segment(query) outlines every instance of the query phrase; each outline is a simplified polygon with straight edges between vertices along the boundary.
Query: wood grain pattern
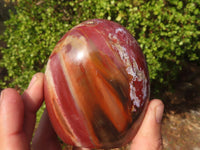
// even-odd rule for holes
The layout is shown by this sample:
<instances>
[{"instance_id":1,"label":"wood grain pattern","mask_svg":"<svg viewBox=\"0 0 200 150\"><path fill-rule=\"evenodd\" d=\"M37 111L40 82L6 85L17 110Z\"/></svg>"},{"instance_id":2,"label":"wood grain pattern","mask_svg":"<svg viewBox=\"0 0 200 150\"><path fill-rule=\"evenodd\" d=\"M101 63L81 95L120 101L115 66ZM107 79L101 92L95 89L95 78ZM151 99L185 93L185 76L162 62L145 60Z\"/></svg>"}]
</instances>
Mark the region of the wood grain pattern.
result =
<instances>
[{"instance_id":1,"label":"wood grain pattern","mask_svg":"<svg viewBox=\"0 0 200 150\"><path fill-rule=\"evenodd\" d=\"M48 62L45 74L45 100L50 117L54 128L57 133L65 143L71 144L76 146L92 148L104 148L117 147L126 144L136 133L143 118L145 107L149 97L149 80L147 67L144 56L137 42L127 30L118 24L110 21L96 19L85 22L77 26L71 30L59 41L51 55Z\"/></svg>"}]
</instances>

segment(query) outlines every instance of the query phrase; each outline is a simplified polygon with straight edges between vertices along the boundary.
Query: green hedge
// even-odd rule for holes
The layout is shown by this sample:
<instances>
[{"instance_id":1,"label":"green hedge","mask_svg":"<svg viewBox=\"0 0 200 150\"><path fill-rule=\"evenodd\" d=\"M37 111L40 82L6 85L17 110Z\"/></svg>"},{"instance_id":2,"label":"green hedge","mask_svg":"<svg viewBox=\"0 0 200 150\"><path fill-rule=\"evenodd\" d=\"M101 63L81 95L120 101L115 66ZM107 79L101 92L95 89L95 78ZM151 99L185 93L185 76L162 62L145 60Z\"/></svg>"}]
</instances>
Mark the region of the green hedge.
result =
<instances>
[{"instance_id":1,"label":"green hedge","mask_svg":"<svg viewBox=\"0 0 200 150\"><path fill-rule=\"evenodd\" d=\"M115 21L126 27L135 37L139 43L146 57L148 63L152 84L163 85L169 84L172 80L177 78L177 74L181 69L185 62L193 62L199 65L200 49L200 18L200 1L194 0L153 0L149 1L145 0L128 0L124 1L120 0L70 0L66 1L62 0L20 0L16 9L16 13L10 12L10 19L4 23L8 27L1 38L7 42L7 48L1 48L2 57L0 61L1 68L6 68L7 72L4 79L1 79L0 84L0 88L4 88L8 86L22 89L22 90L26 88L31 77L35 72L44 71L45 65L52 50L59 39L69 30L74 26L85 20L96 18L102 18Z\"/></svg>"}]
</instances>

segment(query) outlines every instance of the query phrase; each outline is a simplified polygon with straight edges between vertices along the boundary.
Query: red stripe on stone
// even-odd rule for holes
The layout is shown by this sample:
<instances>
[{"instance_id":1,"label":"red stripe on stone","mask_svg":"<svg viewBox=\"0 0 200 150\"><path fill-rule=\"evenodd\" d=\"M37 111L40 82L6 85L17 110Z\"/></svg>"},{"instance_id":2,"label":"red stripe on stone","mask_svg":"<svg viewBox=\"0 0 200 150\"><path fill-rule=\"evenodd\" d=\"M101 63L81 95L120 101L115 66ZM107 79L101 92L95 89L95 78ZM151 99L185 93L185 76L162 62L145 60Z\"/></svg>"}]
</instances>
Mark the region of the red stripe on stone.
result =
<instances>
[{"instance_id":1,"label":"red stripe on stone","mask_svg":"<svg viewBox=\"0 0 200 150\"><path fill-rule=\"evenodd\" d=\"M65 115L64 117L67 119L74 132L78 138L82 140L83 141L80 141L82 145L92 146L93 145L90 139L90 137L87 129L83 123L85 120L82 115L77 108L74 100L72 95L71 94L70 88L67 83L66 78L64 74L63 69L60 63L60 61L58 55L54 55L54 57L52 57L50 63L50 67L52 74L55 87L56 93L58 97L58 103L60 106L61 111L63 111Z\"/></svg>"},{"instance_id":2,"label":"red stripe on stone","mask_svg":"<svg viewBox=\"0 0 200 150\"><path fill-rule=\"evenodd\" d=\"M58 112L56 110L59 108L55 108L58 106L55 106L55 94L53 89L52 91L52 87L49 86L51 85L49 81L47 81L46 77L45 76L44 82L45 82L44 86L45 96L45 101L47 108L48 113L51 120L51 122L58 135L60 135L60 139L61 138L68 142L67 143L72 145L74 144L71 139L73 135L71 134L69 129L67 128L63 128L61 123L58 123L62 121L63 120L59 120ZM66 135L64 137L62 133L65 133L68 132L68 134L64 134ZM48 84L46 83L48 82Z\"/></svg>"}]
</instances>

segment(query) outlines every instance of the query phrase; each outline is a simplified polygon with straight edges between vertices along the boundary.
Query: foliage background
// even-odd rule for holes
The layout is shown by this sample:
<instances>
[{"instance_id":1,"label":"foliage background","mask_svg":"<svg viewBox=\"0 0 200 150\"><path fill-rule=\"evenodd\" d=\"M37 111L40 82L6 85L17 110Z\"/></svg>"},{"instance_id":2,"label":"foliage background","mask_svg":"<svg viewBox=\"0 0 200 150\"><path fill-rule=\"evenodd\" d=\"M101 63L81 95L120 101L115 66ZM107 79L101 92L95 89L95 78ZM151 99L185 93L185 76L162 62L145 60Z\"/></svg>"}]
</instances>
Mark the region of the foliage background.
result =
<instances>
[{"instance_id":1,"label":"foliage background","mask_svg":"<svg viewBox=\"0 0 200 150\"><path fill-rule=\"evenodd\" d=\"M5 41L6 47L0 48L0 74L2 69L4 78L0 78L0 89L7 87L13 87L23 91L27 86L33 74L37 72L44 71L46 63L50 54L58 40L69 30L74 26L85 20L96 18L102 18L115 21L126 27L135 37L139 43L146 57L150 71L151 83L153 88L152 92L160 91L163 87L166 90L170 88L171 83L176 82L179 77L179 73L185 65L192 64L200 66L199 56L200 58L200 19L200 1L198 0L149 0L106 0L102 1L98 0L70 0L66 1L62 0L19 0L14 10L10 11L9 20L5 22L6 30L0 39ZM2 11L5 6L0 4L0 19L2 16ZM38 114L39 119L45 106L44 104ZM180 92L187 93L188 89ZM178 101L175 97L173 101ZM181 105L181 111L184 107ZM169 98L172 99L174 95ZM195 127L195 133L197 131Z\"/></svg>"},{"instance_id":2,"label":"foliage background","mask_svg":"<svg viewBox=\"0 0 200 150\"><path fill-rule=\"evenodd\" d=\"M200 24L200 1L192 0L153 0L149 1L145 0L129 0L125 1L109 0L100 1L98 0L71 0L67 1L59 0L20 0L16 8L16 12L10 12L10 19L5 22L6 30L1 38L7 43L7 48L1 48L1 52L3 56L0 62L0 66L6 69L7 75L0 82L1 89L8 86L18 88L24 90L33 74L40 71L44 71L47 60L57 41L69 30L74 26L85 20L96 18L102 18L115 21L126 27L138 41L146 57L149 68L152 84L156 87L155 90L164 85L169 86L170 82L177 78L177 74L185 63L191 61L199 64L200 48L200 43L199 39L200 31L199 32Z\"/></svg>"}]
</instances>

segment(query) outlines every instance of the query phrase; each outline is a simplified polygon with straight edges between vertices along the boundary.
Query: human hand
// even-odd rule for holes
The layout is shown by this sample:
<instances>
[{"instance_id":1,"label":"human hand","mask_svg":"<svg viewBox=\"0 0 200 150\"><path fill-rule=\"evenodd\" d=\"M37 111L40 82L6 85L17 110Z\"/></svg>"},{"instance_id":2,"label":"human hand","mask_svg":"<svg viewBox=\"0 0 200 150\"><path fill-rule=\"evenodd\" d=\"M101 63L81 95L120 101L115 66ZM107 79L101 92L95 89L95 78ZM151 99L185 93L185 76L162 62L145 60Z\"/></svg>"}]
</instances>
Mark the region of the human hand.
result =
<instances>
[{"instance_id":1,"label":"human hand","mask_svg":"<svg viewBox=\"0 0 200 150\"><path fill-rule=\"evenodd\" d=\"M43 148L42 150L56 150L61 149L59 142L55 133L52 128L46 113L45 111L43 115L39 126L32 141L32 139L32 138L36 120L36 113L40 107L43 101L43 84L44 76L41 72L34 75L27 89L22 95L19 95L16 90L12 89L6 89L1 92L0 105L0 150L27 150L31 149L30 147L34 150L39 150ZM31 146L31 142L32 142L32 146Z\"/></svg>"},{"instance_id":2,"label":"human hand","mask_svg":"<svg viewBox=\"0 0 200 150\"><path fill-rule=\"evenodd\" d=\"M138 132L134 138L131 144L131 150L161 150L163 147L161 131L161 122L163 114L164 109L164 105L161 100L155 99L153 100L151 100L148 106L144 119L140 128Z\"/></svg>"},{"instance_id":3,"label":"human hand","mask_svg":"<svg viewBox=\"0 0 200 150\"><path fill-rule=\"evenodd\" d=\"M26 150L31 149L30 146L34 150L60 150L61 148L57 136L54 131L49 120L46 109L42 117L39 125L36 131L33 140L32 137L35 126L36 117L36 113L40 107L43 101L43 85L44 75L41 73L37 73L32 79L26 91L20 96L15 89L6 89L2 91L0 101L0 149L7 150ZM164 107L163 103L159 100L152 100L149 104L144 120L136 136L133 140L131 144L131 150L147 150L158 150L162 149L161 126L161 121Z\"/></svg>"}]
</instances>

